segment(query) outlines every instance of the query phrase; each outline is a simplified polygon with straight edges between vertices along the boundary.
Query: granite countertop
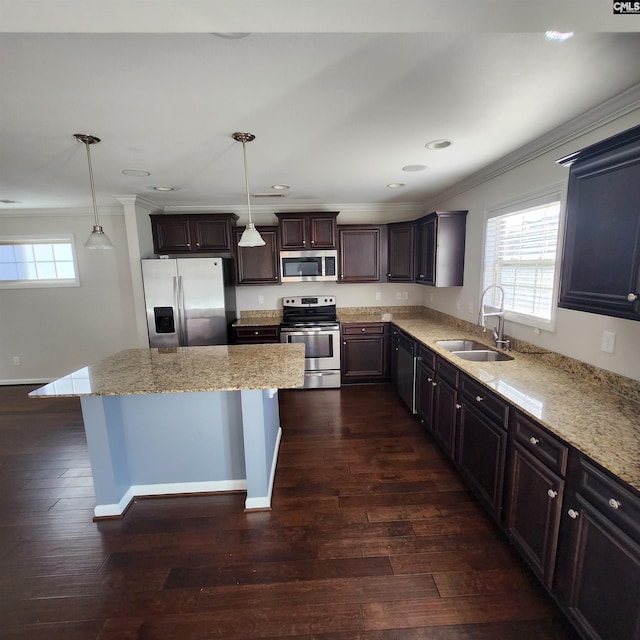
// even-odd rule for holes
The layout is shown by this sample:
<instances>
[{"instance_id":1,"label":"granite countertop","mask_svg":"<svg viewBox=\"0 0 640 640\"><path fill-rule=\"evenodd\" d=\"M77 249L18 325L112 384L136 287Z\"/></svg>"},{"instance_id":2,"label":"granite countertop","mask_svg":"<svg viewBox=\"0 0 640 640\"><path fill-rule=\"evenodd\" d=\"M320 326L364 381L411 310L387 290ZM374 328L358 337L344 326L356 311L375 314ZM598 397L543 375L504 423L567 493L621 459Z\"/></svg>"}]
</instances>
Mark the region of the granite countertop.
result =
<instances>
[{"instance_id":1,"label":"granite countertop","mask_svg":"<svg viewBox=\"0 0 640 640\"><path fill-rule=\"evenodd\" d=\"M485 343L491 348L495 348L489 334L481 337L447 324L413 316L403 317L393 314L393 323L441 356L512 404L640 492L640 404L599 385L544 363L536 355L510 351L513 361L475 362L461 359L436 344L438 340L469 339ZM369 315L370 321L380 321L380 316ZM366 321L367 314L362 314L357 321Z\"/></svg>"},{"instance_id":2,"label":"granite countertop","mask_svg":"<svg viewBox=\"0 0 640 640\"><path fill-rule=\"evenodd\" d=\"M251 389L288 388L302 387L304 383L304 344L259 344L255 345L236 345L142 349L131 349L122 351L99 362L81 369L30 393L30 397L109 396L142 394L247 390Z\"/></svg>"}]
</instances>

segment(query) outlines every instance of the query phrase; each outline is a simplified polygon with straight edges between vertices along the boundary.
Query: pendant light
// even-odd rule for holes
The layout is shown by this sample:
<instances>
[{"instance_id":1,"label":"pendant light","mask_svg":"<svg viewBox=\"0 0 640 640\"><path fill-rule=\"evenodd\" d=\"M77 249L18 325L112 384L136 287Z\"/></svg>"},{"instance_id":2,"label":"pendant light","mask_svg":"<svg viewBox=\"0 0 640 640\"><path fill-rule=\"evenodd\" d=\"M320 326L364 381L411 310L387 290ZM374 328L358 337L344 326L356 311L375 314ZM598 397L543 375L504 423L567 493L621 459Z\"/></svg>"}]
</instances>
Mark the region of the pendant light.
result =
<instances>
[{"instance_id":1,"label":"pendant light","mask_svg":"<svg viewBox=\"0 0 640 640\"><path fill-rule=\"evenodd\" d=\"M238 244L239 247L251 247L264 246L265 242L256 229L252 221L250 202L250 195L247 170L246 147L246 143L255 140L255 135L245 132L237 132L232 135L234 140L242 142L244 163L245 183L247 198L247 208L249 221L244 231Z\"/></svg>"},{"instance_id":2,"label":"pendant light","mask_svg":"<svg viewBox=\"0 0 640 640\"><path fill-rule=\"evenodd\" d=\"M86 148L90 183L94 215L94 224L93 229L86 242L84 247L88 249L97 249L106 250L114 248L112 243L99 224L91 160L90 149L91 145L99 143L100 139L94 136L85 134L73 134L76 140L85 144Z\"/></svg>"}]
</instances>

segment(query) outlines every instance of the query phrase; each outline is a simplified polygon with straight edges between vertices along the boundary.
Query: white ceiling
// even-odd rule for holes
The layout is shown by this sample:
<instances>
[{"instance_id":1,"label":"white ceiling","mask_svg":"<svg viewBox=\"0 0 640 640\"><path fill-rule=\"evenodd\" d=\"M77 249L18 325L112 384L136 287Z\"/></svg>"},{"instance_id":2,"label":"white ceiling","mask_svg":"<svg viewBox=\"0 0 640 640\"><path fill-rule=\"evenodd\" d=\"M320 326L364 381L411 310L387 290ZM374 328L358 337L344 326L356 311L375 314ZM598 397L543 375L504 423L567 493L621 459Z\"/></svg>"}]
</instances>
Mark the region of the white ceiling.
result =
<instances>
[{"instance_id":1,"label":"white ceiling","mask_svg":"<svg viewBox=\"0 0 640 640\"><path fill-rule=\"evenodd\" d=\"M638 30L640 16L618 16L617 32L598 33L599 25L610 25L611 3L586 0L540 2L535 11L523 0L442 0L377 0L236 2L94 1L90 3L59 0L53 13L50 2L0 0L0 198L16 204L0 204L0 211L90 206L86 152L73 133L89 133L103 140L91 149L99 206L113 206L117 195L139 195L164 207L241 206L245 198L241 145L230 138L234 131L249 131L257 136L247 147L251 193L273 193L272 184L292 185L282 200L253 200L257 203L283 204L421 202L538 137L640 82L640 33L619 31L632 24ZM584 30L563 44L546 42L541 25L572 28L571 15ZM428 151L424 144L438 138L450 138L454 144L442 151ZM416 31L426 9L431 9L430 31ZM147 169L149 177L127 177L121 169ZM211 32L251 32L246 38L228 39ZM495 32L487 32L487 19L498 8ZM165 194L151 190L154 185L172 185L177 190ZM403 165L426 164L424 172L404 172ZM552 24L553 8L560 5L566 13ZM407 183L404 189L386 188L392 182Z\"/></svg>"}]
</instances>

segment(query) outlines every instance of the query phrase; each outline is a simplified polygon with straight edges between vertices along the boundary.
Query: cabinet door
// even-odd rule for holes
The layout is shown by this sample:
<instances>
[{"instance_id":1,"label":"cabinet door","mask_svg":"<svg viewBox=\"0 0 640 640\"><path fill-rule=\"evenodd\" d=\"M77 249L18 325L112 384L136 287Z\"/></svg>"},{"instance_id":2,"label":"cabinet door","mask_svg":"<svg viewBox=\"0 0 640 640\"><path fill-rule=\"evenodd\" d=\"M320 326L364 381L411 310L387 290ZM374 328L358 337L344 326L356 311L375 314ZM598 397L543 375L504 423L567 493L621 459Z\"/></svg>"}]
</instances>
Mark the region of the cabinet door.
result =
<instances>
[{"instance_id":1,"label":"cabinet door","mask_svg":"<svg viewBox=\"0 0 640 640\"><path fill-rule=\"evenodd\" d=\"M155 216L151 216L152 231L154 246L154 253L159 254L184 253L191 252L192 248L192 243L189 217L185 216Z\"/></svg>"},{"instance_id":2,"label":"cabinet door","mask_svg":"<svg viewBox=\"0 0 640 640\"><path fill-rule=\"evenodd\" d=\"M411 347L401 340L397 354L397 389L399 396L412 413L415 413L415 356Z\"/></svg>"},{"instance_id":3,"label":"cabinet door","mask_svg":"<svg viewBox=\"0 0 640 640\"><path fill-rule=\"evenodd\" d=\"M432 215L418 224L417 229L417 262L418 272L415 279L420 283L434 285L435 281L436 253L436 216Z\"/></svg>"},{"instance_id":4,"label":"cabinet door","mask_svg":"<svg viewBox=\"0 0 640 640\"><path fill-rule=\"evenodd\" d=\"M244 228L234 228L233 232L236 257L237 277L237 284L279 284L279 262L277 229L273 227L259 227L258 230L265 242L265 246L255 247L237 247Z\"/></svg>"},{"instance_id":5,"label":"cabinet door","mask_svg":"<svg viewBox=\"0 0 640 640\"><path fill-rule=\"evenodd\" d=\"M402 225L398 224L392 224L388 226L388 270L387 277L389 282L411 282L414 280L415 224Z\"/></svg>"},{"instance_id":6,"label":"cabinet door","mask_svg":"<svg viewBox=\"0 0 640 640\"><path fill-rule=\"evenodd\" d=\"M558 554L560 560L559 573L565 569L567 573L560 586L565 608L574 622L590 640L640 640L640 546L604 517L578 494L565 510L562 526L569 528L569 547L559 547Z\"/></svg>"},{"instance_id":7,"label":"cabinet door","mask_svg":"<svg viewBox=\"0 0 640 640\"><path fill-rule=\"evenodd\" d=\"M310 248L310 243L307 234L307 219L304 215L297 217L292 217L280 218L279 225L280 225L281 247L284 250L300 250Z\"/></svg>"},{"instance_id":8,"label":"cabinet door","mask_svg":"<svg viewBox=\"0 0 640 640\"><path fill-rule=\"evenodd\" d=\"M335 214L330 216L311 216L309 219L309 231L311 246L312 249L332 249L336 248L336 223Z\"/></svg>"},{"instance_id":9,"label":"cabinet door","mask_svg":"<svg viewBox=\"0 0 640 640\"><path fill-rule=\"evenodd\" d=\"M434 436L450 459L454 459L455 446L457 430L457 416L458 412L457 403L457 390L448 383L441 379L437 379L434 394L433 433Z\"/></svg>"},{"instance_id":10,"label":"cabinet door","mask_svg":"<svg viewBox=\"0 0 640 640\"><path fill-rule=\"evenodd\" d=\"M382 273L381 266L381 260L383 236L383 227L375 226L359 226L343 227L338 228L339 248L339 282L345 283L362 282L380 282Z\"/></svg>"},{"instance_id":11,"label":"cabinet door","mask_svg":"<svg viewBox=\"0 0 640 640\"><path fill-rule=\"evenodd\" d=\"M612 138L613 148L583 160L579 158L571 167L568 189L564 253L561 276L560 307L640 320L640 194L640 128L636 128L635 139L624 145L624 134Z\"/></svg>"},{"instance_id":12,"label":"cabinet door","mask_svg":"<svg viewBox=\"0 0 640 640\"><path fill-rule=\"evenodd\" d=\"M516 442L511 449L509 464L509 476L507 488L507 508L505 524L514 545L526 559L533 570L548 588L551 588L555 566L557 543L565 481Z\"/></svg>"},{"instance_id":13,"label":"cabinet door","mask_svg":"<svg viewBox=\"0 0 640 640\"><path fill-rule=\"evenodd\" d=\"M434 371L419 360L417 365L416 374L416 409L418 414L425 429L430 432L432 431L434 396Z\"/></svg>"},{"instance_id":14,"label":"cabinet door","mask_svg":"<svg viewBox=\"0 0 640 640\"><path fill-rule=\"evenodd\" d=\"M507 431L482 414L466 400L461 403L459 422L459 438L456 456L456 460L462 474L476 494L496 520L500 519L502 502Z\"/></svg>"},{"instance_id":15,"label":"cabinet door","mask_svg":"<svg viewBox=\"0 0 640 640\"><path fill-rule=\"evenodd\" d=\"M344 383L353 382L378 381L385 379L388 375L387 345L384 335L347 336L343 334L342 349L342 378Z\"/></svg>"},{"instance_id":16,"label":"cabinet door","mask_svg":"<svg viewBox=\"0 0 640 640\"><path fill-rule=\"evenodd\" d=\"M229 219L220 219L202 218L194 217L192 220L192 235L195 241L195 250L199 251L220 252L228 252L232 251L231 230L231 224Z\"/></svg>"}]
</instances>

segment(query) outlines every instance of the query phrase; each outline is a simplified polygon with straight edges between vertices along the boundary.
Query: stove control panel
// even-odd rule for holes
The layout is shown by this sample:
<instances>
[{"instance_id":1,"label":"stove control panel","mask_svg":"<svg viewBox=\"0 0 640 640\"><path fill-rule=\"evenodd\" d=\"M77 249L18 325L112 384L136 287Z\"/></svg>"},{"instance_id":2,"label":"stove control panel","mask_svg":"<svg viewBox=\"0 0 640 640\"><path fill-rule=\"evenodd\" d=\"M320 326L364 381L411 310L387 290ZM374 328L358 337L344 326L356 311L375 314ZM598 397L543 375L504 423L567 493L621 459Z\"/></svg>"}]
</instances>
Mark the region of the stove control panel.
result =
<instances>
[{"instance_id":1,"label":"stove control panel","mask_svg":"<svg viewBox=\"0 0 640 640\"><path fill-rule=\"evenodd\" d=\"M335 296L292 296L282 299L283 307L315 307L335 305L336 304L336 300Z\"/></svg>"}]
</instances>

